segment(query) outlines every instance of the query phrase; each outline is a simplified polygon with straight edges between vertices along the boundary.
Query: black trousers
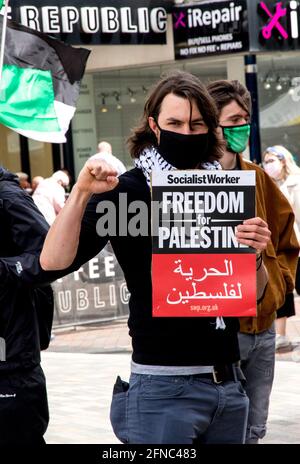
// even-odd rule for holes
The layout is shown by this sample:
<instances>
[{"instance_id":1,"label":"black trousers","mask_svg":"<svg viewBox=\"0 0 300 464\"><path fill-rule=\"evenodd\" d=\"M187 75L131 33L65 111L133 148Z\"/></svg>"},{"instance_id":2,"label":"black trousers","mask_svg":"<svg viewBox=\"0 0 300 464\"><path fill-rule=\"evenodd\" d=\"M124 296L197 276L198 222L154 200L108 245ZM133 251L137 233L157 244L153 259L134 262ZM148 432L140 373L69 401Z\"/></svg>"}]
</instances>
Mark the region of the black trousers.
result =
<instances>
[{"instance_id":1,"label":"black trousers","mask_svg":"<svg viewBox=\"0 0 300 464\"><path fill-rule=\"evenodd\" d=\"M295 315L296 314L295 310L294 295L293 293L286 294L285 301L282 307L277 310L277 319L279 319L285 317L290 317Z\"/></svg>"},{"instance_id":2,"label":"black trousers","mask_svg":"<svg viewBox=\"0 0 300 464\"><path fill-rule=\"evenodd\" d=\"M0 445L10 445L14 444L27 445L40 445L45 444L43 436L46 431L49 420L49 415L45 377L41 366L37 366L30 370L21 370L13 372L0 373Z\"/></svg>"}]
</instances>

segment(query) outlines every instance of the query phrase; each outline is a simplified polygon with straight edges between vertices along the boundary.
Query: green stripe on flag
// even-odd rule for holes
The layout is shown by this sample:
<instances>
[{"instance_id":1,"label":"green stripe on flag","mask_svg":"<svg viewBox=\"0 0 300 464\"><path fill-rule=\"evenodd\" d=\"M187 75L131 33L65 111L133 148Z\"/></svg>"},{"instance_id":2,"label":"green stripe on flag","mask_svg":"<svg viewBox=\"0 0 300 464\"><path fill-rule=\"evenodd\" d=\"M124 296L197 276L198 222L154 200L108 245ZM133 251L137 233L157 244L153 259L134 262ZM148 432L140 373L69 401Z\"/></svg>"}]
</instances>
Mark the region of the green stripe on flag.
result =
<instances>
[{"instance_id":1,"label":"green stripe on flag","mask_svg":"<svg viewBox=\"0 0 300 464\"><path fill-rule=\"evenodd\" d=\"M60 129L54 106L54 92L51 72L30 68L20 68L14 65L4 65L1 83L0 108L0 122L14 129L30 130L40 132L47 131L56 132L60 131Z\"/></svg>"},{"instance_id":2,"label":"green stripe on flag","mask_svg":"<svg viewBox=\"0 0 300 464\"><path fill-rule=\"evenodd\" d=\"M4 3L4 0L0 0L0 9L1 9Z\"/></svg>"}]
</instances>

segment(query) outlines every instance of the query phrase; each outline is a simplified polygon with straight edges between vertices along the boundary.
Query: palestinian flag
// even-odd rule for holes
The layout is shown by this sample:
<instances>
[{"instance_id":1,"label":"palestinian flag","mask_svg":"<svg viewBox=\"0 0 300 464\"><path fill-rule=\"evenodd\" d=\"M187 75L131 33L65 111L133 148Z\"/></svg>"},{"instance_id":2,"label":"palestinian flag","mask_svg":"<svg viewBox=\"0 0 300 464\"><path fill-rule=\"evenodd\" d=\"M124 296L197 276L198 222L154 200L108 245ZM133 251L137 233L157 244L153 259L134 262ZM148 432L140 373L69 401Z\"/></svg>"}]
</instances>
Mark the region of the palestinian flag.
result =
<instances>
[{"instance_id":1,"label":"palestinian flag","mask_svg":"<svg viewBox=\"0 0 300 464\"><path fill-rule=\"evenodd\" d=\"M59 143L66 141L65 135L75 111L75 105L80 91L80 81L83 76L87 59L91 51L80 48L75 48L47 35L8 20L7 25L2 78L0 84L0 122L11 129L27 137L44 142ZM0 38L2 33L3 23L3 16L0 15Z\"/></svg>"}]
</instances>

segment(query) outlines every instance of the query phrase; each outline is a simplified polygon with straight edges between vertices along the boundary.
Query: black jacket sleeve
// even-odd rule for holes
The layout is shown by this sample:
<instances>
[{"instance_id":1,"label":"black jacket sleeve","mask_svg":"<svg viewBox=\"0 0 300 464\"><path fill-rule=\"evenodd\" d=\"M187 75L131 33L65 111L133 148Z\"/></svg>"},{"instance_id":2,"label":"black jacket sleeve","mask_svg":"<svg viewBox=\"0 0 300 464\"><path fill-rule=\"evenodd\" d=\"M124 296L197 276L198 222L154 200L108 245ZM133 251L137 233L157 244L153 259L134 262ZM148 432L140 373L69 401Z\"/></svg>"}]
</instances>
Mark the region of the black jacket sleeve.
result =
<instances>
[{"instance_id":1,"label":"black jacket sleeve","mask_svg":"<svg viewBox=\"0 0 300 464\"><path fill-rule=\"evenodd\" d=\"M15 247L15 253L9 256L2 256L9 253L2 253L0 260L0 284L3 285L11 283L32 286L39 286L50 283L55 280L77 269L84 263L96 255L107 243L109 237L98 237L96 229L96 222L98 218L96 212L96 206L97 202L91 200L86 209L82 223L80 242L76 258L70 267L61 271L48 272L43 270L40 265L39 259L43 244L45 238L49 227L42 215L36 207L31 197L27 196L22 191L18 191L13 195L5 196L2 195L5 220L10 231L12 241Z\"/></svg>"},{"instance_id":2,"label":"black jacket sleeve","mask_svg":"<svg viewBox=\"0 0 300 464\"><path fill-rule=\"evenodd\" d=\"M2 225L1 237L5 243L1 244L0 267L0 281L2 285L12 282L18 283L31 276L29 280L34 280L36 274L38 269L37 264L44 240L49 227L42 215L36 207L31 197L17 187L12 186L7 189L2 189L1 194L1 215ZM3 230L7 231L5 236Z\"/></svg>"}]
</instances>

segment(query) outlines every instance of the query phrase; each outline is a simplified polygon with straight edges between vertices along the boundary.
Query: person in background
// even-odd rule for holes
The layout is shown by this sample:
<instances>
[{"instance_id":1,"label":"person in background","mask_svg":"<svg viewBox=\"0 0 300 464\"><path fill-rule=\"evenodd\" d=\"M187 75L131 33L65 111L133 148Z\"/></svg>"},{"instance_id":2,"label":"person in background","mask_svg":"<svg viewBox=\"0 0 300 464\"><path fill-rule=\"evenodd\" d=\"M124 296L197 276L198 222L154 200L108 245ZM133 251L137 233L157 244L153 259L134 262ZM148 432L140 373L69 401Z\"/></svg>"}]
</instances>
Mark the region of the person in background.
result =
<instances>
[{"instance_id":1,"label":"person in background","mask_svg":"<svg viewBox=\"0 0 300 464\"><path fill-rule=\"evenodd\" d=\"M125 166L117 157L112 154L112 148L111 144L105 141L103 141L98 143L98 153L95 154L90 157L91 161L93 159L103 160L116 169L116 170L118 174L119 175L123 174L127 170Z\"/></svg>"},{"instance_id":2,"label":"person in background","mask_svg":"<svg viewBox=\"0 0 300 464\"><path fill-rule=\"evenodd\" d=\"M300 240L300 168L296 163L291 153L282 146L278 145L269 147L263 152L263 166L265 170L276 183L291 205L295 215L295 221L294 228L299 242ZM295 305L293 292L286 293L285 301L282 307L278 309L276 323L276 351L289 351L293 349L292 344L287 336L286 331L287 318L295 315ZM300 294L300 265L298 260L295 288L298 294Z\"/></svg>"},{"instance_id":3,"label":"person in background","mask_svg":"<svg viewBox=\"0 0 300 464\"><path fill-rule=\"evenodd\" d=\"M69 185L69 178L67 174L61 171L57 171L49 178L45 179L40 182L32 196L33 199L36 205L42 213L50 226L54 221L57 215L65 204L66 199L65 192L65 187Z\"/></svg>"},{"instance_id":4,"label":"person in background","mask_svg":"<svg viewBox=\"0 0 300 464\"><path fill-rule=\"evenodd\" d=\"M23 172L17 172L16 174L17 178L18 176L20 187L29 193L33 193L32 192L31 186L29 180L29 175Z\"/></svg>"},{"instance_id":5,"label":"person in background","mask_svg":"<svg viewBox=\"0 0 300 464\"><path fill-rule=\"evenodd\" d=\"M40 182L44 180L44 177L40 176L36 176L32 179L31 186L32 190L32 194L34 193L37 187L40 183Z\"/></svg>"},{"instance_id":6,"label":"person in background","mask_svg":"<svg viewBox=\"0 0 300 464\"><path fill-rule=\"evenodd\" d=\"M130 294L130 314L128 322L133 348L129 389L124 382L116 382L111 408L111 421L116 435L123 443L146 444L191 444L196 441L204 444L221 443L243 443L247 425L248 400L241 383L243 376L239 365L238 318L188 317L156 318L152 316L152 296L151 263L152 256L150 215L151 211L150 179L152 170L193 169L200 167L211 170L222 169L218 161L222 152L217 133L218 120L215 104L198 78L189 73L177 72L160 79L153 88L146 102L139 127L134 130L129 142L130 152L136 167L118 177L115 169L102 160L88 160L81 171L65 206L50 229L40 259L41 267L46 271L64 270L67 274L98 253L109 239L123 271ZM110 204L115 214L113 227L117 224L120 213L120 197L125 192L128 197L128 214L125 227L132 218L131 205L141 202L145 205L144 233L117 233L113 230L103 232L96 226L101 220L100 207ZM253 246L260 255L270 241L270 232L265 221L256 216L247 220L237 226L236 238L239 243ZM266 283L265 267L259 259L257 270L259 295L263 294Z\"/></svg>"},{"instance_id":7,"label":"person in background","mask_svg":"<svg viewBox=\"0 0 300 464\"><path fill-rule=\"evenodd\" d=\"M294 216L291 206L279 189L262 168L243 159L242 154L247 148L250 132L252 106L250 92L238 81L219 80L210 83L207 88L217 105L219 114L220 136L224 143L223 157L219 160L224 170L255 170L256 176L256 207L257 215L267 223L271 233L271 240L262 252L261 258L268 271L268 282L264 294L257 307L257 317L251 318L240 318L240 327L239 340L241 359L241 366L246 378L245 390L250 400L246 443L255 444L265 436L270 396L274 377L275 353L275 332L274 321L276 317L276 311L280 308L284 301L286 293L293 292L299 249L299 245L293 228L294 224Z\"/></svg>"},{"instance_id":8,"label":"person in background","mask_svg":"<svg viewBox=\"0 0 300 464\"><path fill-rule=\"evenodd\" d=\"M72 176L68 170L64 168L62 168L61 171L67 175L69 179L69 184L66 186L64 186L65 190L65 194L66 198L67 198L70 192L73 185L73 181Z\"/></svg>"}]
</instances>

